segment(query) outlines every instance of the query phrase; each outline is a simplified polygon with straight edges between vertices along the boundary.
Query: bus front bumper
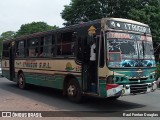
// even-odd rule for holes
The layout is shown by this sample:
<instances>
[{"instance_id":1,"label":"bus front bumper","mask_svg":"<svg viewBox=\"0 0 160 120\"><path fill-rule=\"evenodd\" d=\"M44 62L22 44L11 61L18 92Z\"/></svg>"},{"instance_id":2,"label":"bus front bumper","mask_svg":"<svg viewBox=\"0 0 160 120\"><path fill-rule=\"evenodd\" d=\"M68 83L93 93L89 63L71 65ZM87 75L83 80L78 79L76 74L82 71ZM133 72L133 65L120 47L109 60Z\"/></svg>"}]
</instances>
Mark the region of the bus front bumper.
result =
<instances>
[{"instance_id":1,"label":"bus front bumper","mask_svg":"<svg viewBox=\"0 0 160 120\"><path fill-rule=\"evenodd\" d=\"M127 85L123 85L122 92L121 96L122 95L133 95L146 93L151 92L152 88L152 83L147 83L143 84L135 84Z\"/></svg>"},{"instance_id":2,"label":"bus front bumper","mask_svg":"<svg viewBox=\"0 0 160 120\"><path fill-rule=\"evenodd\" d=\"M154 91L157 87L155 82L151 83L139 84L137 84L120 85L116 84L110 84L106 86L106 89L107 97L122 96L131 95L142 94L150 92L154 89Z\"/></svg>"}]
</instances>

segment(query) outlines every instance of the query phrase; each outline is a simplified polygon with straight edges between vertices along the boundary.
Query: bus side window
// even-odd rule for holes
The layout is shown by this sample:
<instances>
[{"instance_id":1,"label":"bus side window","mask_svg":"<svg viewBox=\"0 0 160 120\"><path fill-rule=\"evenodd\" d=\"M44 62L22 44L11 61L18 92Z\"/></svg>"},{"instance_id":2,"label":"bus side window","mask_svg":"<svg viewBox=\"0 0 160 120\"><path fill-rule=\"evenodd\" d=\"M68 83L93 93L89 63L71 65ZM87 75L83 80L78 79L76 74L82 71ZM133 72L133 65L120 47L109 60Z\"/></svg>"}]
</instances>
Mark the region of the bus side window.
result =
<instances>
[{"instance_id":1,"label":"bus side window","mask_svg":"<svg viewBox=\"0 0 160 120\"><path fill-rule=\"evenodd\" d=\"M52 44L53 40L52 42L54 35L47 35L43 37L42 36L41 41L40 52L39 57L51 57L52 55L51 56L52 52Z\"/></svg>"},{"instance_id":2,"label":"bus side window","mask_svg":"<svg viewBox=\"0 0 160 120\"><path fill-rule=\"evenodd\" d=\"M61 45L57 45L57 55L61 55L62 54L62 50Z\"/></svg>"},{"instance_id":3,"label":"bus side window","mask_svg":"<svg viewBox=\"0 0 160 120\"><path fill-rule=\"evenodd\" d=\"M79 63L81 63L83 58L82 48L83 50L82 45L82 38L80 37L79 36L75 44L75 49L76 61Z\"/></svg>"},{"instance_id":4,"label":"bus side window","mask_svg":"<svg viewBox=\"0 0 160 120\"><path fill-rule=\"evenodd\" d=\"M22 41L17 41L16 44L16 57L24 57L25 56L24 52L25 50L25 45L24 47L25 43L24 45L24 40L20 40Z\"/></svg>"},{"instance_id":5,"label":"bus side window","mask_svg":"<svg viewBox=\"0 0 160 120\"><path fill-rule=\"evenodd\" d=\"M57 37L57 45L56 46L57 50L56 54L59 56L73 56L74 54L73 48L74 48L75 39L73 39L73 36L74 32L72 31L67 31L63 33L59 33Z\"/></svg>"},{"instance_id":6,"label":"bus side window","mask_svg":"<svg viewBox=\"0 0 160 120\"><path fill-rule=\"evenodd\" d=\"M51 56L54 57L55 55L55 46L52 46L51 52Z\"/></svg>"},{"instance_id":7,"label":"bus side window","mask_svg":"<svg viewBox=\"0 0 160 120\"><path fill-rule=\"evenodd\" d=\"M8 58L9 56L9 42L5 42L4 41L3 46L2 58Z\"/></svg>"},{"instance_id":8,"label":"bus side window","mask_svg":"<svg viewBox=\"0 0 160 120\"><path fill-rule=\"evenodd\" d=\"M51 57L54 57L55 55L55 49L56 51L55 46L55 35L52 35L52 40L51 53Z\"/></svg>"},{"instance_id":9,"label":"bus side window","mask_svg":"<svg viewBox=\"0 0 160 120\"><path fill-rule=\"evenodd\" d=\"M28 43L28 47L27 45L28 49L27 47L28 50L28 54L29 52L28 56L31 57L38 57L39 49L38 50L39 42L39 38L32 38L27 41Z\"/></svg>"},{"instance_id":10,"label":"bus side window","mask_svg":"<svg viewBox=\"0 0 160 120\"><path fill-rule=\"evenodd\" d=\"M36 49L32 48L30 49L29 50L29 57L34 57L35 55L35 50Z\"/></svg>"}]
</instances>

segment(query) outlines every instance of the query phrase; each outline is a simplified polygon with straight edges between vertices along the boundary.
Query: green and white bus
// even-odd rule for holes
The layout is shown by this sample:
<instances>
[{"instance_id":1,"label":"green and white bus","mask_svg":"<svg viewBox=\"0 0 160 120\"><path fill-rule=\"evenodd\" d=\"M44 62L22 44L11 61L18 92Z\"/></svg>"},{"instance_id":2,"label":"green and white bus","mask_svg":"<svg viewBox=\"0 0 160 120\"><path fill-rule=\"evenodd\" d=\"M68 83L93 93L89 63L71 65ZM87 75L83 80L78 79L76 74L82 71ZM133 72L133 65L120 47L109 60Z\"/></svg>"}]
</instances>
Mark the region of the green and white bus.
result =
<instances>
[{"instance_id":1,"label":"green and white bus","mask_svg":"<svg viewBox=\"0 0 160 120\"><path fill-rule=\"evenodd\" d=\"M117 98L124 95L140 94L150 92L155 84L155 73L156 67L153 49L151 32L148 25L136 21L119 18L103 18L101 19L92 21L58 29L49 31L32 34L5 41L3 42L2 65L2 73L4 77L16 82L20 89L24 89L29 84L54 88L62 90L64 95L67 95L70 100L75 101L80 101L83 96L88 95L106 98L108 97Z\"/></svg>"}]
</instances>

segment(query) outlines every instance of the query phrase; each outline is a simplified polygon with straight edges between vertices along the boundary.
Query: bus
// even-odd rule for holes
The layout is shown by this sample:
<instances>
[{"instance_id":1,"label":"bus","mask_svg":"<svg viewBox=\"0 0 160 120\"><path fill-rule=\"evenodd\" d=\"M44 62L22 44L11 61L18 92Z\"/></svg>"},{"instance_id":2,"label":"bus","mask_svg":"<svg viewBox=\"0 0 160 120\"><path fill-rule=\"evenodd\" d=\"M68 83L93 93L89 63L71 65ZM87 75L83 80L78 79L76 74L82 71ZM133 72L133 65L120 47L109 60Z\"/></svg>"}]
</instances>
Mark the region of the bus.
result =
<instances>
[{"instance_id":1,"label":"bus","mask_svg":"<svg viewBox=\"0 0 160 120\"><path fill-rule=\"evenodd\" d=\"M121 18L103 18L97 20L91 21L56 29L54 30L36 33L29 35L23 36L9 40L3 41L2 64L2 72L3 76L12 81L16 82L19 88L24 89L30 84L58 89L62 90L63 94L67 96L71 101L80 102L83 96L92 96L104 98L111 98L115 99L121 96L130 95L142 94L150 92L155 84L155 73L156 67L151 32L149 26L140 22Z\"/></svg>"}]
</instances>

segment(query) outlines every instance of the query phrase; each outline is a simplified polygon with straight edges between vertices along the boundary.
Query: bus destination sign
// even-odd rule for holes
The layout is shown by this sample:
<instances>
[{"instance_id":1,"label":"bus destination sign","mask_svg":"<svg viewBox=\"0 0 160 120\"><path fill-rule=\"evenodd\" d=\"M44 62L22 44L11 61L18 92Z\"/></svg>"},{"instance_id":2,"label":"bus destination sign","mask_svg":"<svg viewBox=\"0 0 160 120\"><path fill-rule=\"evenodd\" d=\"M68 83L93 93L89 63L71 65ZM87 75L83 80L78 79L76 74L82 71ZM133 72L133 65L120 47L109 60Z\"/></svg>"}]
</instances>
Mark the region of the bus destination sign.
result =
<instances>
[{"instance_id":1,"label":"bus destination sign","mask_svg":"<svg viewBox=\"0 0 160 120\"><path fill-rule=\"evenodd\" d=\"M110 20L109 22L108 20L108 27L112 29L122 30L133 31L142 33L151 34L150 29L149 27L136 24L129 23L125 22L122 22Z\"/></svg>"},{"instance_id":2,"label":"bus destination sign","mask_svg":"<svg viewBox=\"0 0 160 120\"><path fill-rule=\"evenodd\" d=\"M107 37L108 39L112 38L123 39L127 39L140 40L152 41L152 37L150 36L141 35L131 34L126 33L114 32L107 32Z\"/></svg>"}]
</instances>

